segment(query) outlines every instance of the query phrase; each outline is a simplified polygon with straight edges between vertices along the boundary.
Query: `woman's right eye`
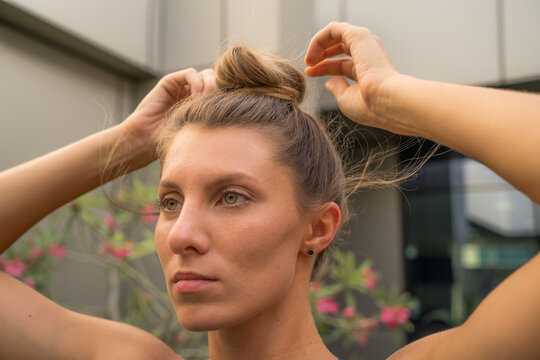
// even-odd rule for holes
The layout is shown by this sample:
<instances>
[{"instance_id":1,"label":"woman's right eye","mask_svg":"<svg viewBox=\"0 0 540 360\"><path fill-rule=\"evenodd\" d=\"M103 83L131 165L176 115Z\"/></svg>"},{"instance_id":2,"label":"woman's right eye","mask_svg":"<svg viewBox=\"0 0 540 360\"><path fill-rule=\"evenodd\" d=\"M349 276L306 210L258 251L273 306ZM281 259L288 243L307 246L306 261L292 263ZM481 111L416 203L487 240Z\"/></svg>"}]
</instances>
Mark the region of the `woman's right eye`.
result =
<instances>
[{"instance_id":1,"label":"woman's right eye","mask_svg":"<svg viewBox=\"0 0 540 360\"><path fill-rule=\"evenodd\" d=\"M162 206L163 210L171 212L172 211L177 211L180 205L178 201L172 198L165 198L162 203Z\"/></svg>"}]
</instances>

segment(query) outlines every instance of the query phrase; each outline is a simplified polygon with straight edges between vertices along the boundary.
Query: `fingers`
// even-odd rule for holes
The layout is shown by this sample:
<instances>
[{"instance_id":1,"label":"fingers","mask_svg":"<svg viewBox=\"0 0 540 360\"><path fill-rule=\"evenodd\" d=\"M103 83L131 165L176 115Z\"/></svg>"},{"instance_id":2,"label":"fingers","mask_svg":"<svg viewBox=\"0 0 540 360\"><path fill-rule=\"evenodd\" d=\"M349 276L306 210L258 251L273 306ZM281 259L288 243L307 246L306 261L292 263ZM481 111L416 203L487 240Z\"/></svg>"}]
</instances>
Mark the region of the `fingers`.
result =
<instances>
[{"instance_id":1,"label":"fingers","mask_svg":"<svg viewBox=\"0 0 540 360\"><path fill-rule=\"evenodd\" d=\"M202 81L203 85L203 90L201 95L205 95L213 93L217 90L216 79L215 71L212 69L205 69L199 73L199 76Z\"/></svg>"},{"instance_id":2,"label":"fingers","mask_svg":"<svg viewBox=\"0 0 540 360\"><path fill-rule=\"evenodd\" d=\"M323 58L330 58L338 55L345 54L350 55L349 49L342 43L338 43L324 50L322 54Z\"/></svg>"},{"instance_id":3,"label":"fingers","mask_svg":"<svg viewBox=\"0 0 540 360\"><path fill-rule=\"evenodd\" d=\"M305 73L309 76L317 76L338 75L342 75L347 77L353 80L356 80L356 74L354 68L354 64L352 58L348 57L344 57L346 58L328 59L323 61L313 66L311 66L305 69Z\"/></svg>"},{"instance_id":4,"label":"fingers","mask_svg":"<svg viewBox=\"0 0 540 360\"><path fill-rule=\"evenodd\" d=\"M345 23L332 22L316 34L312 39L309 45L304 62L308 65L314 65L328 57L334 56L343 53L348 52L348 45L344 40L343 36L347 29L351 28L352 25Z\"/></svg>"},{"instance_id":5,"label":"fingers","mask_svg":"<svg viewBox=\"0 0 540 360\"><path fill-rule=\"evenodd\" d=\"M184 70L185 74L185 82L190 88L191 96L195 98L199 96L203 93L204 87L203 81L199 74L195 69L191 68Z\"/></svg>"},{"instance_id":6,"label":"fingers","mask_svg":"<svg viewBox=\"0 0 540 360\"><path fill-rule=\"evenodd\" d=\"M199 77L198 72L192 68L174 72L168 74L162 78L155 89L163 88L171 99L171 101L177 101L185 97L190 92L199 94L203 89L203 85L202 81Z\"/></svg>"},{"instance_id":7,"label":"fingers","mask_svg":"<svg viewBox=\"0 0 540 360\"><path fill-rule=\"evenodd\" d=\"M200 72L192 68L188 68L183 70L168 74L162 79L161 84L170 96L177 101L183 98L189 94L194 98L215 92L217 88L216 83L216 77L213 69L206 69Z\"/></svg>"},{"instance_id":8,"label":"fingers","mask_svg":"<svg viewBox=\"0 0 540 360\"><path fill-rule=\"evenodd\" d=\"M349 87L350 86L347 82L343 77L333 77L326 82L326 88L330 93L338 102L339 104L339 99L343 94Z\"/></svg>"}]
</instances>

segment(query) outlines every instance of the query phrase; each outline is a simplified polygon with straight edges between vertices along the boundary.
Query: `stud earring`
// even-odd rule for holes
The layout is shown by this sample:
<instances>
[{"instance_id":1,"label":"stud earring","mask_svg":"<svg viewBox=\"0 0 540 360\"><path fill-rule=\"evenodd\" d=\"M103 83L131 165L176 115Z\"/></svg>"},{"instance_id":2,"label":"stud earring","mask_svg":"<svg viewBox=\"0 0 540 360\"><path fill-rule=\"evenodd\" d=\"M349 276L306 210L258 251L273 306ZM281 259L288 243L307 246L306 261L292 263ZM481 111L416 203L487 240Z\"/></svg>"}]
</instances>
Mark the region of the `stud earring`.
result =
<instances>
[{"instance_id":1,"label":"stud earring","mask_svg":"<svg viewBox=\"0 0 540 360\"><path fill-rule=\"evenodd\" d=\"M314 250L311 248L310 247L307 251L308 255L312 256L314 254Z\"/></svg>"}]
</instances>

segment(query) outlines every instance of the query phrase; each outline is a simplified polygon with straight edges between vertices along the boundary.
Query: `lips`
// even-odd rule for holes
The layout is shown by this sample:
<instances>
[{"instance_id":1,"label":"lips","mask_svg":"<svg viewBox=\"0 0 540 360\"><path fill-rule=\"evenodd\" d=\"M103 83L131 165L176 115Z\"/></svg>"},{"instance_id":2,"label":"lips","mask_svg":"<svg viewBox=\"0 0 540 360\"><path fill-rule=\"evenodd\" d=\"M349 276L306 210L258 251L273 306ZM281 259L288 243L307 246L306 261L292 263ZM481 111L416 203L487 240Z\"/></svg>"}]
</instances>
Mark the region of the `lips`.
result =
<instances>
[{"instance_id":1,"label":"lips","mask_svg":"<svg viewBox=\"0 0 540 360\"><path fill-rule=\"evenodd\" d=\"M218 280L216 279L192 272L176 272L173 278L174 286L174 290L181 293L192 293L196 292L201 291L213 285Z\"/></svg>"}]
</instances>

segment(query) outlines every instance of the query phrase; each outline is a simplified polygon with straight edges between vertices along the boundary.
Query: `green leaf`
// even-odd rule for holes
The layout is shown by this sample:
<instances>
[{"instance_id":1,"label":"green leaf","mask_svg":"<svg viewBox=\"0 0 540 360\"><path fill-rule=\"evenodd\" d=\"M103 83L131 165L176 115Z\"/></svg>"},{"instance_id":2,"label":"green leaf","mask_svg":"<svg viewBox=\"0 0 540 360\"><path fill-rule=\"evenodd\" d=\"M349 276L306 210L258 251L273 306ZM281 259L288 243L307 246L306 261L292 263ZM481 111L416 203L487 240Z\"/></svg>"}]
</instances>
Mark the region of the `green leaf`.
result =
<instances>
[{"instance_id":1,"label":"green leaf","mask_svg":"<svg viewBox=\"0 0 540 360\"><path fill-rule=\"evenodd\" d=\"M146 240L139 242L135 243L133 246L133 252L130 256L129 255L130 259L134 259L142 257L156 252L155 245L153 239L146 239Z\"/></svg>"},{"instance_id":2,"label":"green leaf","mask_svg":"<svg viewBox=\"0 0 540 360\"><path fill-rule=\"evenodd\" d=\"M127 211L121 211L114 215L114 218L117 224L125 224L131 222L135 218L135 214L131 212Z\"/></svg>"},{"instance_id":3,"label":"green leaf","mask_svg":"<svg viewBox=\"0 0 540 360\"><path fill-rule=\"evenodd\" d=\"M112 246L119 247L123 245L125 241L125 235L123 232L119 231L115 231L111 236L110 235L109 242Z\"/></svg>"}]
</instances>

